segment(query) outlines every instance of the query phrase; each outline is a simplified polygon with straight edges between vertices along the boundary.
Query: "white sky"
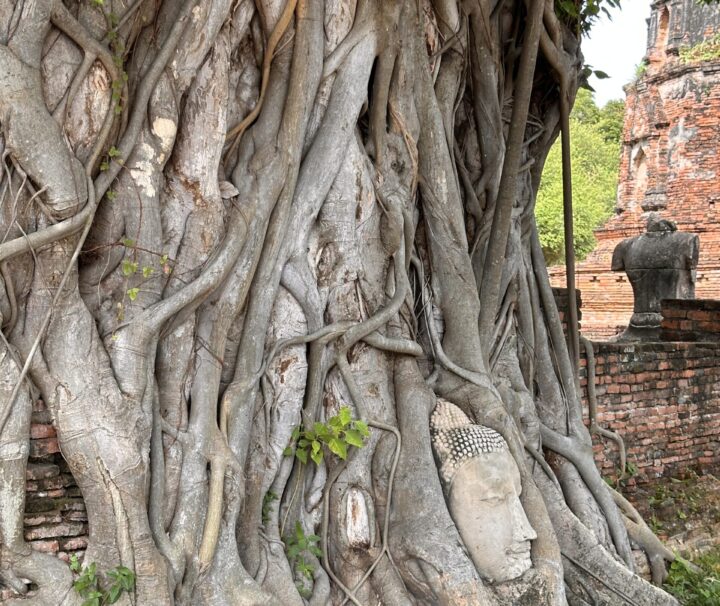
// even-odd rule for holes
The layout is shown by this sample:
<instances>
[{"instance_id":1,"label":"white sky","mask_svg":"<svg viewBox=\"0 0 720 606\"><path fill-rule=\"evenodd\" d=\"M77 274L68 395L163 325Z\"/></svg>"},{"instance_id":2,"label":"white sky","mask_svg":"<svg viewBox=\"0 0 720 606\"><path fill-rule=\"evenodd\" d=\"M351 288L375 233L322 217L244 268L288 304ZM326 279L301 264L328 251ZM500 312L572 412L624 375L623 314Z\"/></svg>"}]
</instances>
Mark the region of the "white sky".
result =
<instances>
[{"instance_id":1,"label":"white sky","mask_svg":"<svg viewBox=\"0 0 720 606\"><path fill-rule=\"evenodd\" d=\"M595 99L598 106L603 106L608 100L625 98L622 87L634 78L636 66L641 62L646 50L647 27L646 20L650 14L650 0L623 0L620 10L615 9L611 10L612 20L604 16L595 23L590 31L590 36L582 42L582 46L585 62L594 69L606 72L611 78L600 80L591 75L589 83L596 90Z\"/></svg>"}]
</instances>

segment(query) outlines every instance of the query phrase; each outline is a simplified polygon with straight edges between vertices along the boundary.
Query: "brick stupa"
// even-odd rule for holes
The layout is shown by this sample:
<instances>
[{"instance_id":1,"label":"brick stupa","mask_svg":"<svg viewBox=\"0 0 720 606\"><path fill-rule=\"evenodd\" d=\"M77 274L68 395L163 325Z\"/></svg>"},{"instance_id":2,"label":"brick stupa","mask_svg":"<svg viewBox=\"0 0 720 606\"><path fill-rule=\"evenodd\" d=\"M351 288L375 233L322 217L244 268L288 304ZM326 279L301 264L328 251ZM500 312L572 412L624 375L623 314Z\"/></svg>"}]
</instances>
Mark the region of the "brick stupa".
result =
<instances>
[{"instance_id":1,"label":"brick stupa","mask_svg":"<svg viewBox=\"0 0 720 606\"><path fill-rule=\"evenodd\" d=\"M697 298L720 299L720 59L717 52L696 53L701 59L687 61L687 51L704 42L706 49L713 41L715 50L720 44L720 6L700 6L695 0L661 0L653 2L648 27L648 40L645 72L626 87L626 106L616 212L596 233L597 247L577 268L577 285L583 296L583 335L602 340L621 332L627 325L633 310L633 292L626 275L611 272L612 251L622 239L643 234L650 211L675 222L679 230L698 234L700 238L700 256L695 285ZM550 270L552 286L565 287L565 267L555 267Z\"/></svg>"}]
</instances>

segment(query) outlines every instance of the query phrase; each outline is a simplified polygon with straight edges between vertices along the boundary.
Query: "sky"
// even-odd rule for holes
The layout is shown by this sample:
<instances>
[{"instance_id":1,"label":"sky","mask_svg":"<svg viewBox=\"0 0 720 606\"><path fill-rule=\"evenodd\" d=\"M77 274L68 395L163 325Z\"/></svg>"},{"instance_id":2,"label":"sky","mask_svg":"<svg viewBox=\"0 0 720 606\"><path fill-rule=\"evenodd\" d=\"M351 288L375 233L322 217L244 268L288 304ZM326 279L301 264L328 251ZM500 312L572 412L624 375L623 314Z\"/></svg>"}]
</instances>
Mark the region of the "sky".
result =
<instances>
[{"instance_id":1,"label":"sky","mask_svg":"<svg viewBox=\"0 0 720 606\"><path fill-rule=\"evenodd\" d=\"M641 62L646 50L647 27L646 20L650 14L650 0L623 0L621 9L613 9L611 12L612 20L604 16L593 25L589 37L583 41L582 46L585 62L594 69L606 72L611 78L600 80L592 75L588 83L595 89L595 99L598 106L603 106L608 100L625 98L622 87L634 78L636 66Z\"/></svg>"}]
</instances>

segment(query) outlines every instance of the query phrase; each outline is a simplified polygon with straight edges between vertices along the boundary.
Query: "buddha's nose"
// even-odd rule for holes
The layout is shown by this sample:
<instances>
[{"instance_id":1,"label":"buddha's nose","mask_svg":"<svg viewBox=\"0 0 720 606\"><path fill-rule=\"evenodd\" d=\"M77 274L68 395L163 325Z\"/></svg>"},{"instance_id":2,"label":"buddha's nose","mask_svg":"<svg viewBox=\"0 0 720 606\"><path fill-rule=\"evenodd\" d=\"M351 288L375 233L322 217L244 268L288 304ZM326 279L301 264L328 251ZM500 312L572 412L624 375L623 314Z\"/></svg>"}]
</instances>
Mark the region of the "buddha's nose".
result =
<instances>
[{"instance_id":1,"label":"buddha's nose","mask_svg":"<svg viewBox=\"0 0 720 606\"><path fill-rule=\"evenodd\" d=\"M527 541L531 541L537 539L537 534L531 525L519 500L519 498L513 508L514 525L513 523L513 533L516 540L520 542Z\"/></svg>"}]
</instances>

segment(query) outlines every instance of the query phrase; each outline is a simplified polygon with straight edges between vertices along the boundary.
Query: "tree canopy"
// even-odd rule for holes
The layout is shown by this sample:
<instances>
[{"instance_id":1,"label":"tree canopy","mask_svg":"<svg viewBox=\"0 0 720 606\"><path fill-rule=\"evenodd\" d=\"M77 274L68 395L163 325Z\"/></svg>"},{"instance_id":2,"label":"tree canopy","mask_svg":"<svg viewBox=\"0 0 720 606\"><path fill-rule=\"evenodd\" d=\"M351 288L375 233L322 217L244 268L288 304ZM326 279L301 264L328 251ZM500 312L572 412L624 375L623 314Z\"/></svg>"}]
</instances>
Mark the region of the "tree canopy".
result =
<instances>
[{"instance_id":1,"label":"tree canopy","mask_svg":"<svg viewBox=\"0 0 720 606\"><path fill-rule=\"evenodd\" d=\"M595 240L593 233L613 212L616 195L624 110L624 103L620 100L612 100L601 108L596 105L590 91L580 88L570 118L571 146L571 160L573 171L573 190L576 257L581 260L594 248ZM564 263L562 176L562 163L560 141L556 141L551 149L546 161L537 197L536 212L540 241L548 265Z\"/></svg>"}]
</instances>

